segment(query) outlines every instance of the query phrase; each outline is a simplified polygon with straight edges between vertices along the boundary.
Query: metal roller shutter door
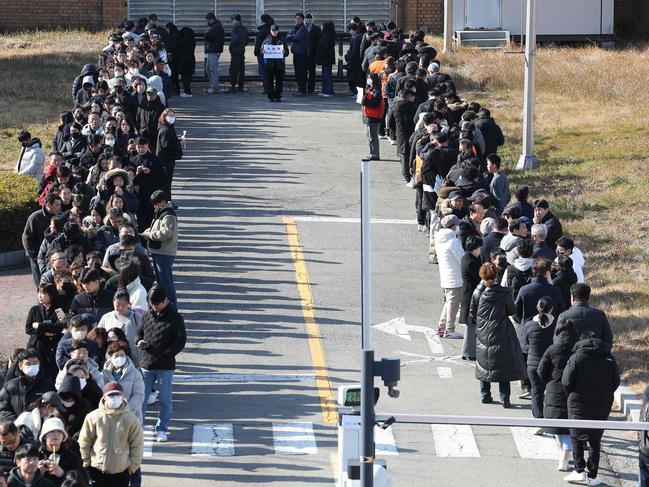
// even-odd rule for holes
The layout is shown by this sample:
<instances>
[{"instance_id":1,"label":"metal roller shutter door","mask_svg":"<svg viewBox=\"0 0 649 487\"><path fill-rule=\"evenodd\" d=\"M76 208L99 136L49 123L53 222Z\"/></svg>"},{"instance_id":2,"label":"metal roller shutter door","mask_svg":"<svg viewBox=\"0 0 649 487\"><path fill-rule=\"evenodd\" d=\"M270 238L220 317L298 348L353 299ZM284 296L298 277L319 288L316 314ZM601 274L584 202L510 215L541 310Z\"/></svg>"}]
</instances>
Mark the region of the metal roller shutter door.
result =
<instances>
[{"instance_id":1,"label":"metal roller shutter door","mask_svg":"<svg viewBox=\"0 0 649 487\"><path fill-rule=\"evenodd\" d=\"M374 20L377 24L381 22L388 22L390 19L390 0L368 1L370 0L347 0L347 16L349 20L355 16L360 17L362 21Z\"/></svg>"},{"instance_id":2,"label":"metal roller shutter door","mask_svg":"<svg viewBox=\"0 0 649 487\"><path fill-rule=\"evenodd\" d=\"M223 24L225 31L230 33L231 27L230 16L236 14L240 15L243 23L252 35L256 32L257 18L257 9L255 0L216 0L216 14ZM182 0L175 0L178 2Z\"/></svg>"},{"instance_id":3,"label":"metal roller shutter door","mask_svg":"<svg viewBox=\"0 0 649 487\"><path fill-rule=\"evenodd\" d=\"M294 23L295 13L303 11L303 5L302 0L264 0L264 12L271 16L282 32L288 32L294 27L295 21Z\"/></svg>"},{"instance_id":4,"label":"metal roller shutter door","mask_svg":"<svg viewBox=\"0 0 649 487\"><path fill-rule=\"evenodd\" d=\"M334 24L338 32L344 31L345 27L344 16L344 7L342 1L318 0L305 0L306 7L305 13L311 13L314 18L315 24L320 26L325 21L332 21Z\"/></svg>"},{"instance_id":5,"label":"metal roller shutter door","mask_svg":"<svg viewBox=\"0 0 649 487\"><path fill-rule=\"evenodd\" d=\"M156 13L158 16L160 25L164 26L166 22L173 20L173 0L142 0L132 1L134 0L128 2L128 7L129 19L137 23L137 20L142 17L148 18L149 14Z\"/></svg>"},{"instance_id":6,"label":"metal roller shutter door","mask_svg":"<svg viewBox=\"0 0 649 487\"><path fill-rule=\"evenodd\" d=\"M176 0L175 22L179 29L183 27L188 27L192 29L198 34L202 34L207 28L205 17L206 13L214 11L214 0Z\"/></svg>"}]
</instances>

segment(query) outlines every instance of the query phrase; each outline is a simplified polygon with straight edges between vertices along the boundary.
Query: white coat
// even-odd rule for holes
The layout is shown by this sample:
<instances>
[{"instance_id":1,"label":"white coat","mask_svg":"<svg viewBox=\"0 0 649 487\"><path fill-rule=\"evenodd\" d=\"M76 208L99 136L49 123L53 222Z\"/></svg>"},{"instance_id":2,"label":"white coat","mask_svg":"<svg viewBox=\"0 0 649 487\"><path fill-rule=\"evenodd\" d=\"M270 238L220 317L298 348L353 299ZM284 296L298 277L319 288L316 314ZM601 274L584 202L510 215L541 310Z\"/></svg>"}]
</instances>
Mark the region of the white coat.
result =
<instances>
[{"instance_id":1,"label":"white coat","mask_svg":"<svg viewBox=\"0 0 649 487\"><path fill-rule=\"evenodd\" d=\"M455 230L443 228L436 233L435 238L435 250L437 255L441 287L445 289L454 288L462 288L463 282L461 272L461 261L464 254L465 253Z\"/></svg>"},{"instance_id":2,"label":"white coat","mask_svg":"<svg viewBox=\"0 0 649 487\"><path fill-rule=\"evenodd\" d=\"M39 180L43 176L44 170L45 157L39 140L34 140L30 146L24 148L24 152L22 155L22 159L16 162L14 172L20 174L30 176Z\"/></svg>"}]
</instances>

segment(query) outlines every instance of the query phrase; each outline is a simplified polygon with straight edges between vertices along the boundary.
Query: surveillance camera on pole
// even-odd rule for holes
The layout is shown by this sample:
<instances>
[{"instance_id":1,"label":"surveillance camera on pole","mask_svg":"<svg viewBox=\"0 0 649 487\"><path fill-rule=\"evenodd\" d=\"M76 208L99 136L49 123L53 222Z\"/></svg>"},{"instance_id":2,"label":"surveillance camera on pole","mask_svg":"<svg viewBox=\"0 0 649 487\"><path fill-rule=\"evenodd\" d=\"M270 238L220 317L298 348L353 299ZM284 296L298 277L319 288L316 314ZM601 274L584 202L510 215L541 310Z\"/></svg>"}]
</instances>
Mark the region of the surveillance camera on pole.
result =
<instances>
[{"instance_id":1,"label":"surveillance camera on pole","mask_svg":"<svg viewBox=\"0 0 649 487\"><path fill-rule=\"evenodd\" d=\"M524 97L523 122L523 136L522 153L517 164L517 169L535 169L539 167L539 162L534 153L534 114L535 92L535 70L536 48L536 0L527 0L527 21L526 34L527 38L525 54L525 74Z\"/></svg>"}]
</instances>

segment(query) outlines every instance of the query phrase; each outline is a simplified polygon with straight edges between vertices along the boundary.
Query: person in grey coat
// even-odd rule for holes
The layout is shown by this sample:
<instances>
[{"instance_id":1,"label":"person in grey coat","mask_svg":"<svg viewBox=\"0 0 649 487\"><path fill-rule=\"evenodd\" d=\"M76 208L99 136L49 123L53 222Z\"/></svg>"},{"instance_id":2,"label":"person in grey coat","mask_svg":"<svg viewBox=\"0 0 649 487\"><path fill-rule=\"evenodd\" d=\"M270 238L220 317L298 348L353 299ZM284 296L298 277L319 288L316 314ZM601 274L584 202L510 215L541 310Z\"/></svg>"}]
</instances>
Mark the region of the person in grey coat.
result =
<instances>
[{"instance_id":1,"label":"person in grey coat","mask_svg":"<svg viewBox=\"0 0 649 487\"><path fill-rule=\"evenodd\" d=\"M211 85L207 92L211 94L217 93L219 88L219 58L223 51L223 47L225 35L221 21L217 19L214 13L210 11L205 18L208 23L208 28L205 34L205 53L207 56L207 72Z\"/></svg>"},{"instance_id":2,"label":"person in grey coat","mask_svg":"<svg viewBox=\"0 0 649 487\"><path fill-rule=\"evenodd\" d=\"M501 169L501 160L499 156L495 154L491 154L487 156L487 169L489 173L493 175L489 188L491 196L496 200L498 213L501 214L511 199L511 193L509 187L509 182L506 174Z\"/></svg>"},{"instance_id":3,"label":"person in grey coat","mask_svg":"<svg viewBox=\"0 0 649 487\"><path fill-rule=\"evenodd\" d=\"M245 48L249 40L249 34L247 28L242 24L240 14L231 15L232 27L231 38L229 46L229 50L231 57L229 74L230 76L231 91L244 91L245 61Z\"/></svg>"}]
</instances>

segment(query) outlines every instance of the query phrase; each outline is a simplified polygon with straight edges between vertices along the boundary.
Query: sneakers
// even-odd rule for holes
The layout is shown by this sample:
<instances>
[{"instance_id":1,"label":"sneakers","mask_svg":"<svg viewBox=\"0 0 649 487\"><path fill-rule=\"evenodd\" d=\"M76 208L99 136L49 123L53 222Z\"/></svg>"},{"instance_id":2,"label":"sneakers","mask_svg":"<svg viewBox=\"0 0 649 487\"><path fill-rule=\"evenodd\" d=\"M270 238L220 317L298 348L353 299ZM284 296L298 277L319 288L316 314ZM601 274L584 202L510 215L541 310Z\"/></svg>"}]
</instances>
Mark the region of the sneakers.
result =
<instances>
[{"instance_id":1,"label":"sneakers","mask_svg":"<svg viewBox=\"0 0 649 487\"><path fill-rule=\"evenodd\" d=\"M504 400L502 404L503 408L508 409L512 408L511 407L511 402L508 400Z\"/></svg>"},{"instance_id":2,"label":"sneakers","mask_svg":"<svg viewBox=\"0 0 649 487\"><path fill-rule=\"evenodd\" d=\"M166 442L168 441L168 437L166 432L162 431L158 431L157 434L157 442Z\"/></svg>"},{"instance_id":3,"label":"sneakers","mask_svg":"<svg viewBox=\"0 0 649 487\"><path fill-rule=\"evenodd\" d=\"M489 404L493 403L493 398L490 396L485 396L487 397L482 397L481 402L484 404Z\"/></svg>"},{"instance_id":4,"label":"sneakers","mask_svg":"<svg viewBox=\"0 0 649 487\"><path fill-rule=\"evenodd\" d=\"M183 92L180 93L179 96L185 98L194 96L190 93L187 93L183 91ZM209 91L211 88L207 90L209 94L211 92Z\"/></svg>"},{"instance_id":5,"label":"sneakers","mask_svg":"<svg viewBox=\"0 0 649 487\"><path fill-rule=\"evenodd\" d=\"M425 225L422 225L418 224L417 226L417 230L418 232L422 232L425 231Z\"/></svg>"},{"instance_id":6,"label":"sneakers","mask_svg":"<svg viewBox=\"0 0 649 487\"><path fill-rule=\"evenodd\" d=\"M444 333L442 337L442 338L447 339L462 339L463 335L455 331L451 331L447 329Z\"/></svg>"},{"instance_id":7,"label":"sneakers","mask_svg":"<svg viewBox=\"0 0 649 487\"><path fill-rule=\"evenodd\" d=\"M569 460L565 460L561 459L558 463L557 468L558 471L568 471L569 469Z\"/></svg>"},{"instance_id":8,"label":"sneakers","mask_svg":"<svg viewBox=\"0 0 649 487\"><path fill-rule=\"evenodd\" d=\"M390 139L390 144L394 146L394 145L398 145L397 144L396 140Z\"/></svg>"},{"instance_id":9,"label":"sneakers","mask_svg":"<svg viewBox=\"0 0 649 487\"><path fill-rule=\"evenodd\" d=\"M335 96L333 94L329 94L323 93L322 92L318 94L318 96L325 97L331 97Z\"/></svg>"},{"instance_id":10,"label":"sneakers","mask_svg":"<svg viewBox=\"0 0 649 487\"><path fill-rule=\"evenodd\" d=\"M214 94L218 93L218 90L210 87L206 90L208 94ZM180 94L181 97L185 96L183 94L184 92Z\"/></svg>"},{"instance_id":11,"label":"sneakers","mask_svg":"<svg viewBox=\"0 0 649 487\"><path fill-rule=\"evenodd\" d=\"M157 391L152 391L148 398L147 403L149 405L151 405L158 401L158 395Z\"/></svg>"},{"instance_id":12,"label":"sneakers","mask_svg":"<svg viewBox=\"0 0 649 487\"><path fill-rule=\"evenodd\" d=\"M438 325L437 327L436 334L441 337L442 336L444 335L446 330L445 331L445 326L442 325Z\"/></svg>"},{"instance_id":13,"label":"sneakers","mask_svg":"<svg viewBox=\"0 0 649 487\"><path fill-rule=\"evenodd\" d=\"M577 472L576 470L565 476L563 480L570 483L586 483L587 481L587 477L585 472ZM598 485L596 484L589 484L592 485ZM595 479L590 479L593 480Z\"/></svg>"},{"instance_id":14,"label":"sneakers","mask_svg":"<svg viewBox=\"0 0 649 487\"><path fill-rule=\"evenodd\" d=\"M588 476L586 485L591 486L596 486L602 484L602 482L598 477L592 478L589 477Z\"/></svg>"},{"instance_id":15,"label":"sneakers","mask_svg":"<svg viewBox=\"0 0 649 487\"><path fill-rule=\"evenodd\" d=\"M531 399L531 391L526 389L524 389L519 393L517 397L520 399Z\"/></svg>"}]
</instances>

